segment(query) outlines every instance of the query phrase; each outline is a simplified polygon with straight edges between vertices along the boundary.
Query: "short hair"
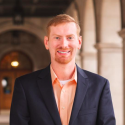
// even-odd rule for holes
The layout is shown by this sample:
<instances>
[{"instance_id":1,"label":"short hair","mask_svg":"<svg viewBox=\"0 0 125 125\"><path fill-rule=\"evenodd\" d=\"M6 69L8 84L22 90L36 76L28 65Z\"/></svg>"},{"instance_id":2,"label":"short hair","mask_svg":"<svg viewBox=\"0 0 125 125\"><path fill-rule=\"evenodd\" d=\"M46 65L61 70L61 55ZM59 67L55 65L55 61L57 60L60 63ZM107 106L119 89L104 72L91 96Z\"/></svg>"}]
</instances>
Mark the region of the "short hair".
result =
<instances>
[{"instance_id":1,"label":"short hair","mask_svg":"<svg viewBox=\"0 0 125 125\"><path fill-rule=\"evenodd\" d=\"M76 20L72 17L66 14L60 14L52 18L49 22L47 26L47 34L49 37L50 30L50 26L56 26L63 23L67 23L74 22L76 25L78 37L80 34L80 30L81 30L79 25L77 21L76 23Z\"/></svg>"}]
</instances>

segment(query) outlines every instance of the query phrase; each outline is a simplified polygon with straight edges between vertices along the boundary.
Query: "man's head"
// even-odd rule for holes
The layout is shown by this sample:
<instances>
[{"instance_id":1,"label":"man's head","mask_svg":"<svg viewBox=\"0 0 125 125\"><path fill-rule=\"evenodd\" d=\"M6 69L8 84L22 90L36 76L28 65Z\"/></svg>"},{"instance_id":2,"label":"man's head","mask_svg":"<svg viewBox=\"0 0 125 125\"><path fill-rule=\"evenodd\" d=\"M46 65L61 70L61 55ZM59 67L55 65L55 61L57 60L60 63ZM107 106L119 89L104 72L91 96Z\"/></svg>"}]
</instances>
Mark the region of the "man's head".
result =
<instances>
[{"instance_id":1,"label":"man's head","mask_svg":"<svg viewBox=\"0 0 125 125\"><path fill-rule=\"evenodd\" d=\"M80 31L80 27L79 26L73 18L68 15L64 14L60 14L62 15L58 15L51 20L48 24L47 29L47 36L45 36L44 41L45 46L47 50L49 50L51 58L51 63L54 64L60 63L61 64L66 64L71 62L73 65L75 62L75 57L77 49L79 49L81 48L81 44L82 40L81 41L81 36L79 36Z\"/></svg>"},{"instance_id":2,"label":"man's head","mask_svg":"<svg viewBox=\"0 0 125 125\"><path fill-rule=\"evenodd\" d=\"M78 37L80 34L80 30L81 30L79 25L75 20L74 18L66 14L62 14L58 15L51 19L47 26L47 35L49 38L50 28L52 26L56 26L60 24L74 22L75 24L77 29L77 33Z\"/></svg>"}]
</instances>

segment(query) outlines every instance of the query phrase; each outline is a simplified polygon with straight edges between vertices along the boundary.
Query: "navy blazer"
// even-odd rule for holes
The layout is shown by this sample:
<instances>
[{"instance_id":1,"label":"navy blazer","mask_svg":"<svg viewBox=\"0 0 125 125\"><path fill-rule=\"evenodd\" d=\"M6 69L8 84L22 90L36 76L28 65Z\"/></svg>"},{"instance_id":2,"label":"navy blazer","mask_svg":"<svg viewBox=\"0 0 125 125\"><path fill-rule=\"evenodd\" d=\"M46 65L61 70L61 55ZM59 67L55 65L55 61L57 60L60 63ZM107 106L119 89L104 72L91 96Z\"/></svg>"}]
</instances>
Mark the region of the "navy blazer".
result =
<instances>
[{"instance_id":1,"label":"navy blazer","mask_svg":"<svg viewBox=\"0 0 125 125\"><path fill-rule=\"evenodd\" d=\"M59 114L54 95L51 78L50 70L50 66L47 67L47 68L22 76L16 79L15 84L12 102L10 114L10 125L61 125L60 115ZM69 124L70 125L116 125L115 119L112 102L108 80L96 74L83 70L77 66L77 86L74 101L70 119Z\"/></svg>"}]
</instances>

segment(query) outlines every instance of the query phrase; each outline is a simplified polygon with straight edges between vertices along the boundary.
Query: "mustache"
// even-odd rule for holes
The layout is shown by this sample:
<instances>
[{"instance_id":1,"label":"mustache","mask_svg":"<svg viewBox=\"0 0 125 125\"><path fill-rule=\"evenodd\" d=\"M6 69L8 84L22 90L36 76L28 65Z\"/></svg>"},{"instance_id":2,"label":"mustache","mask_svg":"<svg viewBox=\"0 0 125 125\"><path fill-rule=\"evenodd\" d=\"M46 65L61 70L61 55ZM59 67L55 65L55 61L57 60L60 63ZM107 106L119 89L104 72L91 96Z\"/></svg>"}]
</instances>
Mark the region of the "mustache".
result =
<instances>
[{"instance_id":1,"label":"mustache","mask_svg":"<svg viewBox=\"0 0 125 125\"><path fill-rule=\"evenodd\" d=\"M70 49L71 50L73 48L69 47L60 47L56 49L59 50L69 50Z\"/></svg>"}]
</instances>

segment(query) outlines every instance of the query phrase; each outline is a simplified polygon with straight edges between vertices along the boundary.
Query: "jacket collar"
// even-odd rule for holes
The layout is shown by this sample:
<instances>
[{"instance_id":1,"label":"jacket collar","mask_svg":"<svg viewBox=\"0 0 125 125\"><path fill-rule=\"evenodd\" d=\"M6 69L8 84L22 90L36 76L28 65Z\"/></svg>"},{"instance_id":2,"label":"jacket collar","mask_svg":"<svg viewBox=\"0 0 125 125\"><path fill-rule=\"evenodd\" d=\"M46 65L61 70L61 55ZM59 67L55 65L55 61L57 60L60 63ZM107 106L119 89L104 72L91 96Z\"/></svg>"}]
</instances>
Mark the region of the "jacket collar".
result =
<instances>
[{"instance_id":1,"label":"jacket collar","mask_svg":"<svg viewBox=\"0 0 125 125\"><path fill-rule=\"evenodd\" d=\"M51 76L50 71L50 64L48 67L42 70L37 79L37 83L41 93L42 97L47 108L51 116L55 123L55 125L61 125L61 122L58 110L56 103L56 101L54 95L52 84Z\"/></svg>"},{"instance_id":2,"label":"jacket collar","mask_svg":"<svg viewBox=\"0 0 125 125\"><path fill-rule=\"evenodd\" d=\"M70 125L72 125L76 118L83 102L87 91L88 89L89 82L88 77L85 73L84 70L83 70L79 67L77 65L77 76L78 74L77 79L77 86L75 96L72 110L70 119L69 124Z\"/></svg>"},{"instance_id":3,"label":"jacket collar","mask_svg":"<svg viewBox=\"0 0 125 125\"><path fill-rule=\"evenodd\" d=\"M51 77L50 70L50 64L48 67L42 70L38 77L37 81L42 97L44 100L46 106L56 125L61 125L61 122L58 110L55 99L53 90ZM77 85L76 92L75 96L72 110L70 119L69 124L70 125L72 125L77 116L81 106L84 100L88 87L89 83L88 78L84 71L85 70L83 70L76 65L77 67Z\"/></svg>"}]
</instances>

